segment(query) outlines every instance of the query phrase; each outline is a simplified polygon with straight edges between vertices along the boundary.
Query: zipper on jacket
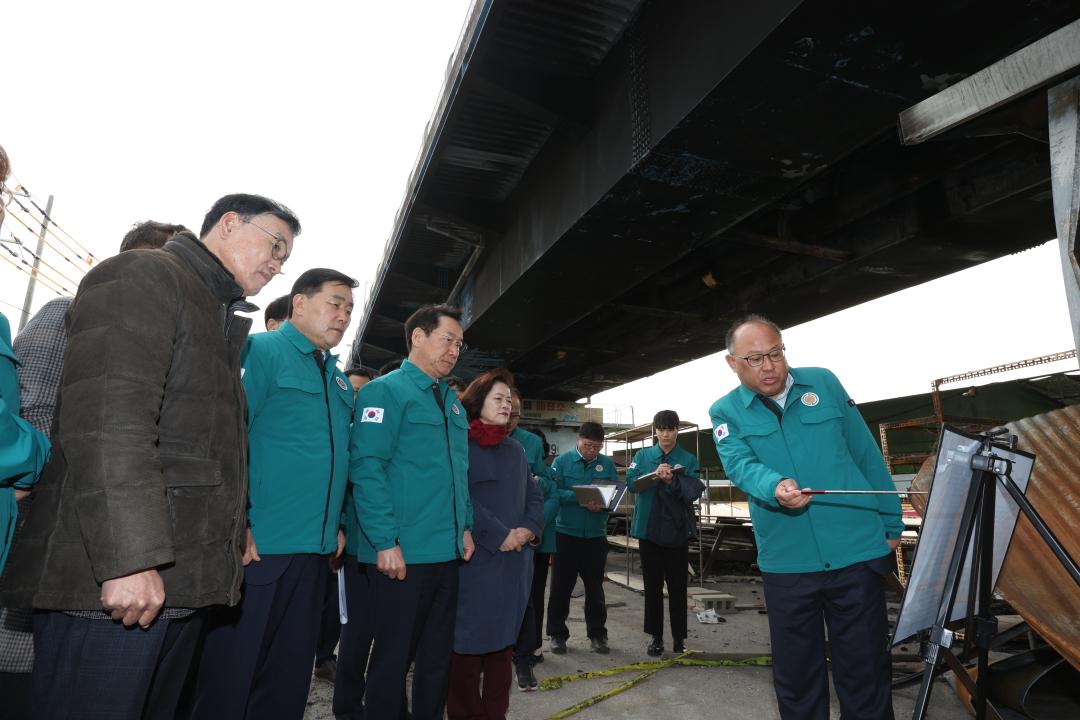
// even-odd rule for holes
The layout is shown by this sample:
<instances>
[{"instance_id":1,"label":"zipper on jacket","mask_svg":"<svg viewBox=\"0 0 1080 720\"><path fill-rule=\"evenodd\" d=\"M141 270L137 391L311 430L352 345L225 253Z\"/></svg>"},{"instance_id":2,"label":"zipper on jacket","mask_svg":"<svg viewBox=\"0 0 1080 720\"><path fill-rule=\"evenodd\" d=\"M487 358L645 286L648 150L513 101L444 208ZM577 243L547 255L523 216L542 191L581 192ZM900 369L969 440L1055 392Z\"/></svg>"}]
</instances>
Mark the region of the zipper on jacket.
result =
<instances>
[{"instance_id":1,"label":"zipper on jacket","mask_svg":"<svg viewBox=\"0 0 1080 720\"><path fill-rule=\"evenodd\" d=\"M462 553L459 549L459 543L462 537L458 520L457 511L456 476L454 470L448 425L449 421L445 406L445 397L441 407L444 421L444 428L449 466L451 474L452 506L452 512L454 519L454 527L455 535L454 540L455 558L460 560L463 559Z\"/></svg>"},{"instance_id":2,"label":"zipper on jacket","mask_svg":"<svg viewBox=\"0 0 1080 720\"><path fill-rule=\"evenodd\" d=\"M332 417L329 398L328 381L325 372L325 358L320 363L321 354L317 355L312 355L319 372L321 383L323 387L327 418L330 447L330 459L329 478L326 495L321 533L319 539L320 552L325 537L334 478L335 450Z\"/></svg>"},{"instance_id":3,"label":"zipper on jacket","mask_svg":"<svg viewBox=\"0 0 1080 720\"><path fill-rule=\"evenodd\" d=\"M247 534L246 510L244 496L246 492L247 460L247 443L246 416L243 412L235 414L239 421L237 426L239 443L241 451L237 454L237 477L246 479L237 483L238 493L236 500L232 538L234 544L239 543L235 549L226 548L226 553L231 559L246 539L238 539L238 531ZM228 321L229 315L227 306L223 305L225 334L225 340L230 356L230 370L234 399L238 408L246 408L246 403L241 395L240 360L241 348L234 348L229 335L232 323ZM229 589L229 602L232 606L238 603L243 570L243 563L234 563L233 580ZM239 531L242 524L243 530Z\"/></svg>"}]
</instances>

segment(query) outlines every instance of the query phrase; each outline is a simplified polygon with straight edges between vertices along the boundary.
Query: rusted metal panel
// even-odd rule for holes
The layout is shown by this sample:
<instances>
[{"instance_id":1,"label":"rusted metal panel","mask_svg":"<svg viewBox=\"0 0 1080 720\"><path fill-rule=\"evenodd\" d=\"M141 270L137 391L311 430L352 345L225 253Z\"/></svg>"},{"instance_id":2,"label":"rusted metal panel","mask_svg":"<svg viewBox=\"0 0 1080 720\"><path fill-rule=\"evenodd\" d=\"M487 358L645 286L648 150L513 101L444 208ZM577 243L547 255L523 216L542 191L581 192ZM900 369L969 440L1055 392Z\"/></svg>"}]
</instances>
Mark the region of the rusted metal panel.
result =
<instances>
[{"instance_id":1,"label":"rusted metal panel","mask_svg":"<svg viewBox=\"0 0 1080 720\"><path fill-rule=\"evenodd\" d=\"M1080 668L1080 591L1026 518L1021 514L998 580L997 590L1005 599L1049 644L1075 667ZM1065 549L1075 559L1080 556L1080 406L1075 405L1007 424L1009 430L1019 438L1019 448L1035 454L1036 460L1027 488L1026 496ZM922 466L912 486L920 490L928 490L933 471L933 457ZM921 515L925 507L925 496L912 496L912 504Z\"/></svg>"}]
</instances>

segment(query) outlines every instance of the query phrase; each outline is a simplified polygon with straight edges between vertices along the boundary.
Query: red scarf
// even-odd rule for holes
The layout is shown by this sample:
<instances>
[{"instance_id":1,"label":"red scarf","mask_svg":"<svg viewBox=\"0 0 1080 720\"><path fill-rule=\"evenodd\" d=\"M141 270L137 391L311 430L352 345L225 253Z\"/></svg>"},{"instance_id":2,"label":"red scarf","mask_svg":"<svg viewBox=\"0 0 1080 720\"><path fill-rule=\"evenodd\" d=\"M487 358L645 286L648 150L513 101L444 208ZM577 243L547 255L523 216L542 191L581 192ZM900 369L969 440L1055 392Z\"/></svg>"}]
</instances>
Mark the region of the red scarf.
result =
<instances>
[{"instance_id":1,"label":"red scarf","mask_svg":"<svg viewBox=\"0 0 1080 720\"><path fill-rule=\"evenodd\" d=\"M468 437L475 440L483 448L488 448L498 445L508 434L506 425L496 425L484 423L479 417L469 423Z\"/></svg>"}]
</instances>

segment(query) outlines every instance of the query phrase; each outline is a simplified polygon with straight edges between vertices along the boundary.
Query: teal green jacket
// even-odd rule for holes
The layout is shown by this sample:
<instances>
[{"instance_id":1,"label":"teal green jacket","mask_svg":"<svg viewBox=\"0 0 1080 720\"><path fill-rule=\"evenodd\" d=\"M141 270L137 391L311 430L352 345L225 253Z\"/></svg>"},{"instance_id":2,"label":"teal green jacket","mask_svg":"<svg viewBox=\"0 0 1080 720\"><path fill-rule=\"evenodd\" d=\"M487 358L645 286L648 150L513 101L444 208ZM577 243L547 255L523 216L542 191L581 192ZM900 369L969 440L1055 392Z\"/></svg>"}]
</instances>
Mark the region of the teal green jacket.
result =
<instances>
[{"instance_id":1,"label":"teal green jacket","mask_svg":"<svg viewBox=\"0 0 1080 720\"><path fill-rule=\"evenodd\" d=\"M558 455L552 465L556 487L556 494L560 502L560 509L556 521L556 532L580 538L605 537L609 512L593 512L579 505L572 488L577 485L614 483L619 482L614 462L610 457L600 454L586 466L576 448Z\"/></svg>"},{"instance_id":2,"label":"teal green jacket","mask_svg":"<svg viewBox=\"0 0 1080 720\"><path fill-rule=\"evenodd\" d=\"M406 359L401 368L364 385L358 395L351 444L351 478L356 513L362 534L356 551L358 562L375 563L377 552L400 545L406 563L439 563L463 557L462 533L472 528L472 511L468 482L468 425L465 413L453 389L440 379L436 385L445 407L441 411L432 391L433 379Z\"/></svg>"},{"instance_id":3,"label":"teal green jacket","mask_svg":"<svg viewBox=\"0 0 1080 720\"><path fill-rule=\"evenodd\" d=\"M556 487L553 477L553 471L545 462L546 450L540 437L533 433L518 427L509 436L520 443L523 447L530 472L538 478L539 485L544 498L544 527L540 545L536 548L536 552L551 553L555 552L555 520L559 512L561 503L556 495Z\"/></svg>"},{"instance_id":4,"label":"teal green jacket","mask_svg":"<svg viewBox=\"0 0 1080 720\"><path fill-rule=\"evenodd\" d=\"M47 438L19 416L20 400L17 373L17 360L11 346L10 328L7 318L0 312L0 572L2 572L15 529L18 512L14 489L28 489L36 483L49 457L51 446Z\"/></svg>"},{"instance_id":5,"label":"teal green jacket","mask_svg":"<svg viewBox=\"0 0 1080 720\"><path fill-rule=\"evenodd\" d=\"M699 462L694 455L676 444L670 454L664 454L658 444L638 451L627 469L626 478L628 491L635 494L635 503L631 531L632 536L641 539L648 539L646 532L653 499L660 487L659 483L639 492L635 487L635 482L638 477L653 471L665 462L673 466L680 464L684 467L683 475L698 478L700 474Z\"/></svg>"},{"instance_id":6,"label":"teal green jacket","mask_svg":"<svg viewBox=\"0 0 1080 720\"><path fill-rule=\"evenodd\" d=\"M892 479L869 429L840 382L830 371L819 368L797 368L789 370L794 382L779 420L758 395L742 385L715 402L710 409L714 443L729 478L749 496L751 516L758 546L758 564L764 572L789 573L834 570L888 554L887 538L899 538L903 528L899 500L896 495L856 495L814 496L808 505L797 510L783 509L775 499L775 488L783 478L792 478L802 487L820 489L895 490Z\"/></svg>"},{"instance_id":7,"label":"teal green jacket","mask_svg":"<svg viewBox=\"0 0 1080 720\"><path fill-rule=\"evenodd\" d=\"M248 518L259 554L335 553L343 501L348 481L350 426L353 410L353 388L337 366L334 354L328 354L322 371L315 356L316 346L288 321L276 331L250 336L243 357L243 382L248 402L249 494Z\"/></svg>"}]
</instances>

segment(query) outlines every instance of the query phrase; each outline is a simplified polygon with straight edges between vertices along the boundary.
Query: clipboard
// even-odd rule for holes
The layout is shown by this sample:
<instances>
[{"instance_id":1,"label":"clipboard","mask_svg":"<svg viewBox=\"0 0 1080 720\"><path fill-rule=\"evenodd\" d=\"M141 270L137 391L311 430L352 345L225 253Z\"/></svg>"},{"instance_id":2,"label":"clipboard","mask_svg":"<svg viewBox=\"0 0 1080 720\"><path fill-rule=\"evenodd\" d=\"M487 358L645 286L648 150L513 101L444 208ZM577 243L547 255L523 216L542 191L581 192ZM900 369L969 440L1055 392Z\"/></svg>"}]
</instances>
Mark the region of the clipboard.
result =
<instances>
[{"instance_id":1,"label":"clipboard","mask_svg":"<svg viewBox=\"0 0 1080 720\"><path fill-rule=\"evenodd\" d=\"M573 490L578 503L584 508L591 500L607 505L607 513L615 510L621 502L627 491L626 483L617 482L618 483L593 484L573 486Z\"/></svg>"},{"instance_id":2,"label":"clipboard","mask_svg":"<svg viewBox=\"0 0 1080 720\"><path fill-rule=\"evenodd\" d=\"M640 492L654 487L659 481L659 477L656 471L641 475L635 479L635 492ZM680 464L676 464L672 468L673 475L681 474L685 470L684 466Z\"/></svg>"}]
</instances>

